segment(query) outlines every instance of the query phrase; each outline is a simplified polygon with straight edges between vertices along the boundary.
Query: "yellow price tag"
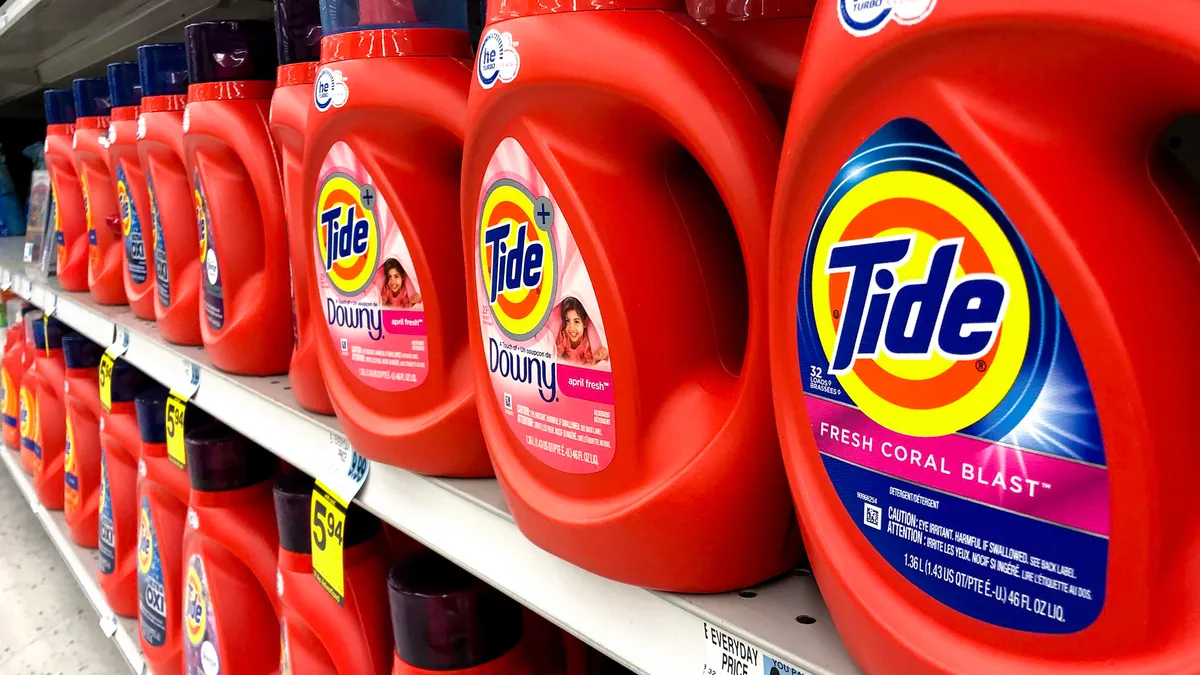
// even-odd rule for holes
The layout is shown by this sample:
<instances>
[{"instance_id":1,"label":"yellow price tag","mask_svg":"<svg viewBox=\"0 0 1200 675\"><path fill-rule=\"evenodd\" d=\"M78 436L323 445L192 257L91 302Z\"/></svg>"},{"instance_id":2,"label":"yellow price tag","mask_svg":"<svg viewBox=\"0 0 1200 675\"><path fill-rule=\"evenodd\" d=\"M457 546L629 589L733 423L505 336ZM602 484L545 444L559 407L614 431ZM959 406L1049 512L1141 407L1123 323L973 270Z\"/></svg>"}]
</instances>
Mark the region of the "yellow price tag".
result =
<instances>
[{"instance_id":1,"label":"yellow price tag","mask_svg":"<svg viewBox=\"0 0 1200 675\"><path fill-rule=\"evenodd\" d=\"M184 424L187 402L182 396L172 390L168 395L165 417L166 442L168 457L172 464L181 469L186 468L186 455L184 439Z\"/></svg>"},{"instance_id":2,"label":"yellow price tag","mask_svg":"<svg viewBox=\"0 0 1200 675\"><path fill-rule=\"evenodd\" d=\"M343 555L346 508L338 499L328 494L319 481L314 489L311 504L313 573L316 579L339 605L344 605L344 576Z\"/></svg>"},{"instance_id":3,"label":"yellow price tag","mask_svg":"<svg viewBox=\"0 0 1200 675\"><path fill-rule=\"evenodd\" d=\"M44 346L45 356L50 358L50 344L48 327L52 312L47 311L43 313L42 320L43 324Z\"/></svg>"},{"instance_id":4,"label":"yellow price tag","mask_svg":"<svg viewBox=\"0 0 1200 675\"><path fill-rule=\"evenodd\" d=\"M105 411L111 411L111 397L112 372L115 361L115 357L107 351L102 356L99 366L99 388L100 398L102 406Z\"/></svg>"}]
</instances>

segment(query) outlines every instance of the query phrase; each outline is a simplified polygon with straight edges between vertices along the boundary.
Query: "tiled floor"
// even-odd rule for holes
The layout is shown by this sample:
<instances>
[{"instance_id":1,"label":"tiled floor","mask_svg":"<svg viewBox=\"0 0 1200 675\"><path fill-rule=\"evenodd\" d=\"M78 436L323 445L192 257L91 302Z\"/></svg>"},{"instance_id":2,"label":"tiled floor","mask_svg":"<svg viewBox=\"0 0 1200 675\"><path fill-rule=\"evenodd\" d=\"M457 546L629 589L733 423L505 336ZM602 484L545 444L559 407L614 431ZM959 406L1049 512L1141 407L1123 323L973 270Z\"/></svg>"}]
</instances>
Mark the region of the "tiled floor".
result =
<instances>
[{"instance_id":1,"label":"tiled floor","mask_svg":"<svg viewBox=\"0 0 1200 675\"><path fill-rule=\"evenodd\" d=\"M98 626L98 617L41 525L35 517L7 471L0 467L0 675L84 674L103 675L123 675L130 670L111 641L107 640Z\"/></svg>"}]
</instances>

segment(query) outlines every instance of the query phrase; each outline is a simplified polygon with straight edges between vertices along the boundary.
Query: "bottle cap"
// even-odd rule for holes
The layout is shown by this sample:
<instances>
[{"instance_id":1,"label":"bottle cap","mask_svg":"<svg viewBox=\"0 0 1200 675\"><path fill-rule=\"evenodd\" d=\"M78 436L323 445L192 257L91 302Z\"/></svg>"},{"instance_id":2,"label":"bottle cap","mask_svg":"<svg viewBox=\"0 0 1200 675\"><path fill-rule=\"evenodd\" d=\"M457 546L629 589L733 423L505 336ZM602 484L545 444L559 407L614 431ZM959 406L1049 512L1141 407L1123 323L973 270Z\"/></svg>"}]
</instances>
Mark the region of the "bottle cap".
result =
<instances>
[{"instance_id":1,"label":"bottle cap","mask_svg":"<svg viewBox=\"0 0 1200 675\"><path fill-rule=\"evenodd\" d=\"M277 523L281 547L286 551L302 554L311 554L311 535L312 529L311 500L315 482L313 478L298 470L281 476L276 480L274 491ZM380 531L381 527L377 518L352 502L347 512L343 547L347 549L368 541Z\"/></svg>"},{"instance_id":2,"label":"bottle cap","mask_svg":"<svg viewBox=\"0 0 1200 675\"><path fill-rule=\"evenodd\" d=\"M76 117L73 90L65 89L50 89L43 92L45 115L47 124L74 124Z\"/></svg>"},{"instance_id":3,"label":"bottle cap","mask_svg":"<svg viewBox=\"0 0 1200 675\"><path fill-rule=\"evenodd\" d=\"M32 322L32 335L35 348L39 350L52 349L61 349L64 335L75 332L53 316L44 322L40 316L36 321Z\"/></svg>"},{"instance_id":4,"label":"bottle cap","mask_svg":"<svg viewBox=\"0 0 1200 675\"><path fill-rule=\"evenodd\" d=\"M268 480L276 471L279 463L274 456L220 422L185 430L186 462L192 489L205 492L215 492L236 490Z\"/></svg>"},{"instance_id":5,"label":"bottle cap","mask_svg":"<svg viewBox=\"0 0 1200 675\"><path fill-rule=\"evenodd\" d=\"M165 418L168 390L160 384L153 384L135 397L135 407L141 440L148 444L162 444L166 442Z\"/></svg>"},{"instance_id":6,"label":"bottle cap","mask_svg":"<svg viewBox=\"0 0 1200 675\"><path fill-rule=\"evenodd\" d=\"M140 46L137 51L138 59L139 79L143 96L182 95L187 94L188 74L186 51L183 43L165 43Z\"/></svg>"},{"instance_id":7,"label":"bottle cap","mask_svg":"<svg viewBox=\"0 0 1200 675\"><path fill-rule=\"evenodd\" d=\"M61 341L66 369L78 369L97 368L105 349L82 334L72 333L63 336Z\"/></svg>"},{"instance_id":8,"label":"bottle cap","mask_svg":"<svg viewBox=\"0 0 1200 675\"><path fill-rule=\"evenodd\" d=\"M278 62L282 65L320 60L320 42L322 35L319 4L318 0L274 0L276 41Z\"/></svg>"},{"instance_id":9,"label":"bottle cap","mask_svg":"<svg viewBox=\"0 0 1200 675\"><path fill-rule=\"evenodd\" d=\"M110 377L111 381L111 402L127 402L134 401L137 395L152 385L157 384L152 379L123 359L117 359L114 363Z\"/></svg>"},{"instance_id":10,"label":"bottle cap","mask_svg":"<svg viewBox=\"0 0 1200 675\"><path fill-rule=\"evenodd\" d=\"M423 27L452 29L466 31L472 22L467 16L475 13L477 0L443 0L436 2L417 0L322 0L321 5L321 22L325 35L348 31L394 27L417 28Z\"/></svg>"},{"instance_id":11,"label":"bottle cap","mask_svg":"<svg viewBox=\"0 0 1200 675\"><path fill-rule=\"evenodd\" d=\"M185 29L185 42L187 54L188 77L191 84L227 81L260 80L274 80L277 61L271 48L273 28L271 22L252 20L238 21L214 21L189 24Z\"/></svg>"},{"instance_id":12,"label":"bottle cap","mask_svg":"<svg viewBox=\"0 0 1200 675\"><path fill-rule=\"evenodd\" d=\"M142 91L139 79L138 63L134 61L129 61L109 64L107 68L108 83L111 94L112 107L138 106L142 97Z\"/></svg>"},{"instance_id":13,"label":"bottle cap","mask_svg":"<svg viewBox=\"0 0 1200 675\"><path fill-rule=\"evenodd\" d=\"M389 572L388 583L396 652L402 661L419 669L439 671L467 669L489 662L505 654L519 643L522 635L522 618L520 606L496 589L431 551L424 550L393 566Z\"/></svg>"},{"instance_id":14,"label":"bottle cap","mask_svg":"<svg viewBox=\"0 0 1200 675\"><path fill-rule=\"evenodd\" d=\"M74 104L77 117L109 116L112 105L108 81L104 78L81 78L73 80L72 87L74 98Z\"/></svg>"}]
</instances>

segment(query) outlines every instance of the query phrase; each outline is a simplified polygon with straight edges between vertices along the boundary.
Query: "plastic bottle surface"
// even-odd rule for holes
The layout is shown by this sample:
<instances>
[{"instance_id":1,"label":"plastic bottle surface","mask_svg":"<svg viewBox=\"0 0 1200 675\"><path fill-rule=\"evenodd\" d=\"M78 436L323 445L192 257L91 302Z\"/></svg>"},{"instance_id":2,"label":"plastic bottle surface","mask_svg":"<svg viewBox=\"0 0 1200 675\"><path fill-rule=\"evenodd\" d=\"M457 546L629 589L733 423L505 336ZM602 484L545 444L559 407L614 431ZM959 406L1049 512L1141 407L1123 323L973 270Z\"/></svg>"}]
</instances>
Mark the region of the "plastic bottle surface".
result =
<instances>
[{"instance_id":1,"label":"plastic bottle surface","mask_svg":"<svg viewBox=\"0 0 1200 675\"><path fill-rule=\"evenodd\" d=\"M183 43L165 43L138 47L139 76L143 94L137 132L137 152L145 175L156 295L154 310L158 328L165 339L176 344L197 345L202 343L200 328L200 274L199 239L195 205L184 160L183 139L183 124L187 87L186 53Z\"/></svg>"},{"instance_id":2,"label":"plastic bottle surface","mask_svg":"<svg viewBox=\"0 0 1200 675\"><path fill-rule=\"evenodd\" d=\"M458 236L447 224L457 220L471 53L468 4L465 0L440 3L345 2L324 2L322 56L307 126L303 185L312 186L310 235L309 302L318 355L333 406L355 450L374 460L425 474L447 476L486 476L492 473L479 427L467 336L464 273Z\"/></svg>"},{"instance_id":3,"label":"plastic bottle surface","mask_svg":"<svg viewBox=\"0 0 1200 675\"><path fill-rule=\"evenodd\" d=\"M292 352L286 224L279 169L268 127L269 106L275 83L276 56L271 49L272 24L258 21L221 21L192 24L185 29L189 75L189 97L183 122L185 165L192 184L202 257L200 323L207 354L218 368L243 375L266 375L286 373Z\"/></svg>"},{"instance_id":4,"label":"plastic bottle surface","mask_svg":"<svg viewBox=\"0 0 1200 675\"><path fill-rule=\"evenodd\" d=\"M22 319L11 324L5 331L5 344L2 363L2 397L3 443L7 448L19 450L21 446L20 434L21 384L24 373L27 368L24 334L25 328L23 316L34 308L22 309Z\"/></svg>"},{"instance_id":5,"label":"plastic bottle surface","mask_svg":"<svg viewBox=\"0 0 1200 675\"><path fill-rule=\"evenodd\" d=\"M484 436L517 526L538 546L595 573L630 584L684 592L711 592L743 588L789 569L801 552L774 426L767 366L767 223L780 147L778 127L754 85L729 63L706 30L684 13L684 2L608 1L603 11L554 9L533 0L493 3L472 80L461 191L463 251L470 273L472 363ZM713 506L698 519L697 505Z\"/></svg>"},{"instance_id":6,"label":"plastic bottle surface","mask_svg":"<svg viewBox=\"0 0 1200 675\"><path fill-rule=\"evenodd\" d=\"M115 190L124 260L123 267L124 290L134 316L145 319L155 320L154 297L156 288L154 263L151 257L154 249L154 238L145 174L137 152L138 120L142 95L138 63L132 61L108 64L108 80L112 101L111 120L107 137L110 180Z\"/></svg>"},{"instance_id":7,"label":"plastic bottle surface","mask_svg":"<svg viewBox=\"0 0 1200 675\"><path fill-rule=\"evenodd\" d=\"M74 158L82 195L88 242L87 283L93 298L99 303L119 305L127 302L124 285L124 251L117 198L109 169L108 132L111 121L111 98L107 78L82 78L72 81L77 116L73 141Z\"/></svg>"},{"instance_id":8,"label":"plastic bottle surface","mask_svg":"<svg viewBox=\"0 0 1200 675\"><path fill-rule=\"evenodd\" d=\"M37 393L39 386L33 341L33 322L42 320L42 311L35 309L24 316L24 370L20 381L19 396L18 425L20 437L19 451L23 470L28 474L32 475L36 455L41 453L37 420Z\"/></svg>"},{"instance_id":9,"label":"plastic bottle surface","mask_svg":"<svg viewBox=\"0 0 1200 675\"><path fill-rule=\"evenodd\" d=\"M1196 153L1200 90L1178 85L1200 77L1200 8L1192 3L980 2L840 2L822 4L813 19L790 118L772 222L770 279L771 365L785 456L813 571L850 656L868 673L1082 675L1108 671L1136 675L1200 673L1200 595L1180 591L1200 584L1199 512L1192 502L1200 460L1189 424L1197 415L1197 397L1184 395L1200 377L1200 359L1185 351L1162 368L1164 341L1198 334L1200 317L1183 309L1200 303Z\"/></svg>"},{"instance_id":10,"label":"plastic bottle surface","mask_svg":"<svg viewBox=\"0 0 1200 675\"><path fill-rule=\"evenodd\" d=\"M63 406L64 368L62 345L63 334L72 331L55 318L43 319L42 315L30 313L35 365L34 375L28 392L35 400L33 442L23 450L23 459L27 457L34 489L42 506L54 510L62 510L64 506L64 477L65 415Z\"/></svg>"},{"instance_id":11,"label":"plastic bottle surface","mask_svg":"<svg viewBox=\"0 0 1200 675\"><path fill-rule=\"evenodd\" d=\"M61 340L65 368L64 397L65 419L64 460L64 515L73 540L80 546L94 549L98 547L98 532L100 501L101 451L99 436L99 420L102 413L98 383L98 368L104 349L81 334L67 334Z\"/></svg>"},{"instance_id":12,"label":"plastic bottle surface","mask_svg":"<svg viewBox=\"0 0 1200 675\"><path fill-rule=\"evenodd\" d=\"M83 196L75 161L74 142L76 115L73 90L68 89L47 90L43 94L47 127L44 157L51 181L55 233L56 274L64 289L71 291L88 291L88 244L86 219Z\"/></svg>"}]
</instances>

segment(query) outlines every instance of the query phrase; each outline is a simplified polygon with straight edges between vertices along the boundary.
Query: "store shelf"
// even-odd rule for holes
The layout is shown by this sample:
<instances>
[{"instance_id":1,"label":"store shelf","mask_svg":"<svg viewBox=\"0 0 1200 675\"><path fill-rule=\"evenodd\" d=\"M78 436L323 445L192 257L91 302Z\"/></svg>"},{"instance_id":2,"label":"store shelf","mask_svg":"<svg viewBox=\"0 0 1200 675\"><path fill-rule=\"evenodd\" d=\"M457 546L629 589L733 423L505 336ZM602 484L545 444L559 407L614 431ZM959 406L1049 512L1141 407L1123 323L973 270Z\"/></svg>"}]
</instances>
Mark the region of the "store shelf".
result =
<instances>
[{"instance_id":1,"label":"store shelf","mask_svg":"<svg viewBox=\"0 0 1200 675\"><path fill-rule=\"evenodd\" d=\"M117 648L135 674L143 673L144 663L137 635L137 620L114 616L98 584L98 551L77 546L71 539L62 511L49 511L40 505L30 480L21 467L18 452L5 447L0 449L0 458L60 554L87 598L101 618L96 630L105 632L114 642Z\"/></svg>"},{"instance_id":2,"label":"store shelf","mask_svg":"<svg viewBox=\"0 0 1200 675\"><path fill-rule=\"evenodd\" d=\"M634 670L651 675L722 673L721 638L711 639L715 629L745 643L755 660L745 672L768 675L775 660L781 674L856 675L860 673L845 651L811 575L804 569L739 593L697 596L659 593L603 579L542 551L522 536L512 520L497 482L491 479L434 479L376 463L356 500L373 513ZM194 363L200 371L200 387L191 401L285 460L319 479L330 474L331 443L344 438L337 418L309 413L296 404L285 376L261 378L233 376L214 369L202 348L169 345L161 338L154 323L134 318L127 308L98 306L88 294L64 292L55 280L41 280L19 263L21 241L0 243L0 281L100 344L111 344L118 330L129 335L125 359L168 386L180 384Z\"/></svg>"}]
</instances>

